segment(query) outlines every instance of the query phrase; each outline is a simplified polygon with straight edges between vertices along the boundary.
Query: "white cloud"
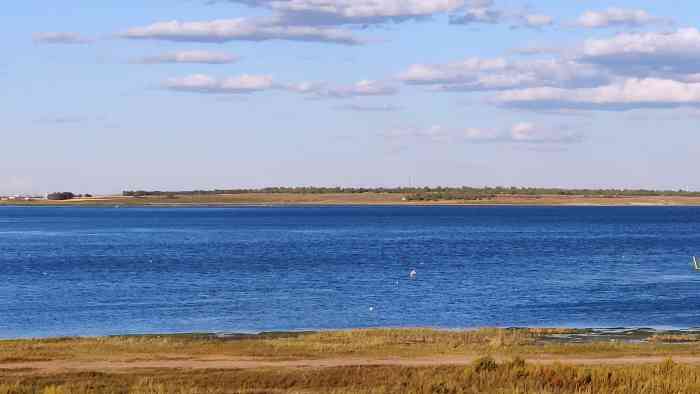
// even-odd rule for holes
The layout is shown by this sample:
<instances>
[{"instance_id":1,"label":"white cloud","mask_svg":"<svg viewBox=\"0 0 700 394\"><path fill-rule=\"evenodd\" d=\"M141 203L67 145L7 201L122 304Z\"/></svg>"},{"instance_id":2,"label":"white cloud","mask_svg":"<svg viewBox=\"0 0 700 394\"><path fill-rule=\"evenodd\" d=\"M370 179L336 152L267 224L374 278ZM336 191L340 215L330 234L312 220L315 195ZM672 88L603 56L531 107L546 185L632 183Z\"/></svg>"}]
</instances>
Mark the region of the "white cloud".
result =
<instances>
[{"instance_id":1,"label":"white cloud","mask_svg":"<svg viewBox=\"0 0 700 394\"><path fill-rule=\"evenodd\" d=\"M413 127L405 128L398 128L387 130L381 133L384 138L393 143L412 139L421 140L428 140L434 142L451 142L454 137L454 132L438 125L435 125L428 128L417 128Z\"/></svg>"},{"instance_id":2,"label":"white cloud","mask_svg":"<svg viewBox=\"0 0 700 394\"><path fill-rule=\"evenodd\" d=\"M164 88L175 91L203 93L230 94L239 94L250 93L272 89L275 85L271 76L263 75L251 75L245 74L240 76L218 79L210 76L199 74L184 77L168 79L163 85Z\"/></svg>"},{"instance_id":3,"label":"white cloud","mask_svg":"<svg viewBox=\"0 0 700 394\"><path fill-rule=\"evenodd\" d=\"M521 122L503 130L487 128L470 127L464 128L451 128L435 125L428 128L414 128L392 129L382 133L383 137L392 142L411 140L419 141L424 140L437 143L501 143L524 144L569 144L579 142L583 140L582 134L575 131L569 126L561 126L556 128L539 126L529 122Z\"/></svg>"},{"instance_id":4,"label":"white cloud","mask_svg":"<svg viewBox=\"0 0 700 394\"><path fill-rule=\"evenodd\" d=\"M33 34L33 40L35 43L48 44L87 44L93 41L89 38L85 37L78 33L70 32L44 32Z\"/></svg>"},{"instance_id":5,"label":"white cloud","mask_svg":"<svg viewBox=\"0 0 700 394\"><path fill-rule=\"evenodd\" d=\"M360 96L386 96L398 94L398 89L392 86L387 85L381 82L372 80L363 80L349 86L343 86L331 88L321 92L321 95L334 98L346 98Z\"/></svg>"},{"instance_id":6,"label":"white cloud","mask_svg":"<svg viewBox=\"0 0 700 394\"><path fill-rule=\"evenodd\" d=\"M230 64L237 61L238 57L227 53L204 51L198 50L200 51L182 51L162 54L154 56L149 56L138 60L139 63L148 64L175 63L190 63L213 64Z\"/></svg>"},{"instance_id":7,"label":"white cloud","mask_svg":"<svg viewBox=\"0 0 700 394\"><path fill-rule=\"evenodd\" d=\"M700 31L695 28L685 28L674 32L662 33L658 32L648 33L622 34L606 39L594 39L584 42L583 53L578 60L607 67L620 74L644 77L648 76L671 77L675 74L677 78L683 79L682 74L693 74L700 73Z\"/></svg>"},{"instance_id":8,"label":"white cloud","mask_svg":"<svg viewBox=\"0 0 700 394\"><path fill-rule=\"evenodd\" d=\"M554 19L550 16L542 14L522 14L518 19L516 23L513 27L517 28L521 27L528 28L538 29L554 25Z\"/></svg>"},{"instance_id":9,"label":"white cloud","mask_svg":"<svg viewBox=\"0 0 700 394\"><path fill-rule=\"evenodd\" d=\"M379 81L369 80L362 80L354 84L343 86L329 86L329 84L324 82L305 82L283 85L283 89L294 92L308 95L313 98L321 99L325 98L342 99L364 96L388 96L398 94L398 89Z\"/></svg>"},{"instance_id":10,"label":"white cloud","mask_svg":"<svg viewBox=\"0 0 700 394\"><path fill-rule=\"evenodd\" d=\"M403 109L403 107L391 104L379 105L355 104L349 104L345 105L334 107L339 110L343 110L359 112L394 112L399 111Z\"/></svg>"},{"instance_id":11,"label":"white cloud","mask_svg":"<svg viewBox=\"0 0 700 394\"><path fill-rule=\"evenodd\" d=\"M646 25L662 23L665 22L662 18L654 17L644 10L633 9L610 8L603 11L588 11L581 15L577 22L578 26L586 28L633 27L641 27Z\"/></svg>"},{"instance_id":12,"label":"white cloud","mask_svg":"<svg viewBox=\"0 0 700 394\"><path fill-rule=\"evenodd\" d=\"M263 7L275 11L285 23L310 25L319 24L372 24L392 21L397 22L413 19L419 19L429 17L433 15L451 12L463 7L468 3L463 0L227 0L231 2L242 3L254 7Z\"/></svg>"},{"instance_id":13,"label":"white cloud","mask_svg":"<svg viewBox=\"0 0 700 394\"><path fill-rule=\"evenodd\" d=\"M461 13L455 13L450 15L449 22L452 24L461 24L465 25L474 24L494 24L502 22L506 16L504 12L494 8L494 0L473 0L462 7Z\"/></svg>"},{"instance_id":14,"label":"white cloud","mask_svg":"<svg viewBox=\"0 0 700 394\"><path fill-rule=\"evenodd\" d=\"M269 90L278 90L301 94L320 99L327 98L334 98L341 99L366 96L387 96L396 94L399 90L378 81L364 80L351 85L345 86L328 87L328 83L322 82L276 83L270 75L250 75L246 74L234 77L218 78L201 74L182 77L169 79L161 85L168 90L197 93L220 94L243 94Z\"/></svg>"},{"instance_id":15,"label":"white cloud","mask_svg":"<svg viewBox=\"0 0 700 394\"><path fill-rule=\"evenodd\" d=\"M257 41L282 40L324 42L348 45L359 45L365 42L359 38L354 36L352 32L344 29L307 26L293 26L283 25L273 19L254 19L239 18L208 21L184 22L177 21L159 22L147 26L131 28L120 36L130 39L145 39L190 42L209 42L220 43L237 40Z\"/></svg>"},{"instance_id":16,"label":"white cloud","mask_svg":"<svg viewBox=\"0 0 700 394\"><path fill-rule=\"evenodd\" d=\"M569 109L592 110L625 110L645 108L671 108L700 106L700 83L685 83L673 80L655 79L640 79L633 78L601 87L582 89L535 88L503 92L497 96L495 101L504 106L529 109Z\"/></svg>"},{"instance_id":17,"label":"white cloud","mask_svg":"<svg viewBox=\"0 0 700 394\"><path fill-rule=\"evenodd\" d=\"M305 94L316 93L326 88L327 84L324 82L312 82L306 81L304 82L289 84L284 85L284 89L293 92Z\"/></svg>"},{"instance_id":18,"label":"white cloud","mask_svg":"<svg viewBox=\"0 0 700 394\"><path fill-rule=\"evenodd\" d=\"M440 90L453 91L475 91L502 90L541 86L564 87L597 86L608 82L609 78L607 74L593 66L566 60L543 60L513 61L500 58L489 59L475 58L469 58L462 61L445 64L428 65L424 64L414 64L397 77L405 82L416 85L431 85Z\"/></svg>"},{"instance_id":19,"label":"white cloud","mask_svg":"<svg viewBox=\"0 0 700 394\"><path fill-rule=\"evenodd\" d=\"M567 126L561 126L557 128L549 128L543 127L527 122L521 122L512 126L509 132L509 140L513 142L528 143L570 143L577 142L583 139L583 135Z\"/></svg>"},{"instance_id":20,"label":"white cloud","mask_svg":"<svg viewBox=\"0 0 700 394\"><path fill-rule=\"evenodd\" d=\"M519 48L516 48L510 51L512 53L525 56L530 56L558 54L562 53L564 49L552 46L534 45L530 45Z\"/></svg>"}]
</instances>

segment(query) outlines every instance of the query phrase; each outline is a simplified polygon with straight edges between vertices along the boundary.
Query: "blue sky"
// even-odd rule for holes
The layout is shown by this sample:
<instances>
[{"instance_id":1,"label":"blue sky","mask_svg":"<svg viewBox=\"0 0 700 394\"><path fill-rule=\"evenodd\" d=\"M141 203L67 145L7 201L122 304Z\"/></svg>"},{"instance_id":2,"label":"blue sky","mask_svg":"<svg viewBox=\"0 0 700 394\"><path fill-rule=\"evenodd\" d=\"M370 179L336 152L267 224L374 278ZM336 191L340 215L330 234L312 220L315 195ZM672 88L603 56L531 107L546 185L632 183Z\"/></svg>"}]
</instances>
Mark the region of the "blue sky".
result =
<instances>
[{"instance_id":1,"label":"blue sky","mask_svg":"<svg viewBox=\"0 0 700 394\"><path fill-rule=\"evenodd\" d=\"M39 193L58 190L113 194L125 189L178 189L318 185L337 186L462 185L659 188L700 190L694 167L699 156L700 86L700 4L688 0L669 2L650 1L382 0L181 0L123 1L106 6L103 2L67 0L53 5L33 0L9 3L0 18L5 34L5 55L0 60L3 118L0 164L0 193Z\"/></svg>"}]
</instances>

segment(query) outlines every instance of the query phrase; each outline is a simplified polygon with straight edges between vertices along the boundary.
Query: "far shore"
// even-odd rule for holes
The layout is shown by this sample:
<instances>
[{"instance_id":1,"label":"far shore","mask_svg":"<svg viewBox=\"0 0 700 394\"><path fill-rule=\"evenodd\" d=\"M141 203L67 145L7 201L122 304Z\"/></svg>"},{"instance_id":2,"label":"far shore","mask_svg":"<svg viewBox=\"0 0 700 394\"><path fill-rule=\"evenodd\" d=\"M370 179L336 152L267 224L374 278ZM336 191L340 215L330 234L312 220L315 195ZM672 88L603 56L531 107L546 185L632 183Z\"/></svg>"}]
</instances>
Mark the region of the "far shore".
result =
<instances>
[{"instance_id":1,"label":"far shore","mask_svg":"<svg viewBox=\"0 0 700 394\"><path fill-rule=\"evenodd\" d=\"M500 195L493 197L471 200L445 200L413 201L398 193L371 193L323 194L275 193L183 195L136 197L114 196L104 196L88 198L79 198L63 201L37 200L26 201L8 200L0 201L0 206L92 206L127 207L131 206L194 207L293 206L632 206L636 207L653 206L700 206L700 197L692 196L623 196L547 195Z\"/></svg>"}]
</instances>

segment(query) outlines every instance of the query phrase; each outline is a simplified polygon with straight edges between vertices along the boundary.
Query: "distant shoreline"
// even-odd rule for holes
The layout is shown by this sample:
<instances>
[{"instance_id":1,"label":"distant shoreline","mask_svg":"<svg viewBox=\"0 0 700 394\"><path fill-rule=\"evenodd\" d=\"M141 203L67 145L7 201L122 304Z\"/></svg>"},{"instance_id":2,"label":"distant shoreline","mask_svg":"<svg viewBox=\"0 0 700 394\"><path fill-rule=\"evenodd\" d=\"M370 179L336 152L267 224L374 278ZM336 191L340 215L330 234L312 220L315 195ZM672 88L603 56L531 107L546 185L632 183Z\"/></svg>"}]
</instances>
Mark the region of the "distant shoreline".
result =
<instances>
[{"instance_id":1,"label":"distant shoreline","mask_svg":"<svg viewBox=\"0 0 700 394\"><path fill-rule=\"evenodd\" d=\"M503 195L475 200L447 200L409 201L404 195L389 193L335 194L298 194L252 193L246 194L212 195L189 195L138 197L108 196L60 201L42 200L22 201L10 200L0 201L0 206L10 206L29 207L36 206L71 207L166 207L173 208L184 207L318 207L357 206L412 206L417 207L440 206L488 207L505 206L619 207L625 206L634 207L653 207L672 206L685 207L700 206L700 197L676 196L573 196L539 195L535 196Z\"/></svg>"},{"instance_id":2,"label":"distant shoreline","mask_svg":"<svg viewBox=\"0 0 700 394\"><path fill-rule=\"evenodd\" d=\"M214 339L237 340L260 340L293 338L308 335L348 333L367 331L388 331L402 333L417 330L427 330L432 332L443 333L477 332L485 330L495 330L505 332L514 332L545 331L557 332L556 336L544 337L549 341L555 342L559 344L589 342L608 342L612 341L627 342L638 342L661 336L697 336L697 342L700 342L700 328L690 327L644 327L640 326L618 327L550 327L528 326L456 328L432 327L379 327L339 329L264 330L260 331L218 331L186 332L154 332L96 335L61 335L0 337L0 341L50 341L63 339L128 338Z\"/></svg>"}]
</instances>

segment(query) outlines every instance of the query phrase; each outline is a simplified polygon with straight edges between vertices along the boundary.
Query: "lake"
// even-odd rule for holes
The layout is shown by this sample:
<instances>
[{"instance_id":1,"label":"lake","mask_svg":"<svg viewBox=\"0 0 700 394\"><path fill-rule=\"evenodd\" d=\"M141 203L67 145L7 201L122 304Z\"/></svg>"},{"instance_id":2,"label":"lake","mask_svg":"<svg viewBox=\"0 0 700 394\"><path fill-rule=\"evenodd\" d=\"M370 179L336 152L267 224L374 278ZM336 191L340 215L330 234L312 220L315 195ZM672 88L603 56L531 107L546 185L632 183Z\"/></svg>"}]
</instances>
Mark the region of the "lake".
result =
<instances>
[{"instance_id":1,"label":"lake","mask_svg":"<svg viewBox=\"0 0 700 394\"><path fill-rule=\"evenodd\" d=\"M491 326L630 327L687 328L700 326L700 276L689 264L692 255L700 255L700 207L364 207L120 208L54 207L0 207L0 338L186 332L240 332L422 326L453 328Z\"/></svg>"}]
</instances>

